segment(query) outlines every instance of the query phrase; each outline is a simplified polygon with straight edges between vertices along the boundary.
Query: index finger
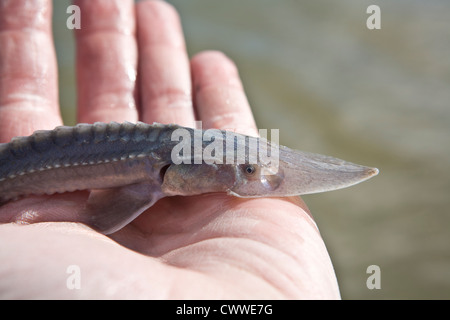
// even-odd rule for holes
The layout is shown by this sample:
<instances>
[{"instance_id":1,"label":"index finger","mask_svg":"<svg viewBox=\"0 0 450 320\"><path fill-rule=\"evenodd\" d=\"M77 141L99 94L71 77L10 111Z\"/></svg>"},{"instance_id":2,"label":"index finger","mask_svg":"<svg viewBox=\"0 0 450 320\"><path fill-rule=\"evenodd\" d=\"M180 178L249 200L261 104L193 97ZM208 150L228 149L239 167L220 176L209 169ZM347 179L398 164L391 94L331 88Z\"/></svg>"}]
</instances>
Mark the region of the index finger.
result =
<instances>
[{"instance_id":1,"label":"index finger","mask_svg":"<svg viewBox=\"0 0 450 320\"><path fill-rule=\"evenodd\" d=\"M29 135L37 129L51 129L62 123L59 112L58 99L56 58L53 43L51 27L51 13L52 9L50 0L44 0L30 1L26 0L10 1L0 0L0 142L6 142L15 136Z\"/></svg>"}]
</instances>

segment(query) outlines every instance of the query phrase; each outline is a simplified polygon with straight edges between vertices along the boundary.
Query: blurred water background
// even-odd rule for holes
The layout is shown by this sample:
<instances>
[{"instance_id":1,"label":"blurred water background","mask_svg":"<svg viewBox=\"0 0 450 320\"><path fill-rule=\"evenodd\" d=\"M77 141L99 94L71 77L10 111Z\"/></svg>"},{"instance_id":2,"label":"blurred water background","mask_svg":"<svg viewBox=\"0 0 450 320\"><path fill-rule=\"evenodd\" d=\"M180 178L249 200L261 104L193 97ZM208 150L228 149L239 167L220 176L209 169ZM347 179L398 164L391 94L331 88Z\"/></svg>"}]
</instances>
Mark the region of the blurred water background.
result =
<instances>
[{"instance_id":1,"label":"blurred water background","mask_svg":"<svg viewBox=\"0 0 450 320\"><path fill-rule=\"evenodd\" d=\"M277 0L170 0L180 12L190 55L206 49L222 50L237 63L259 128L280 128L280 142L289 147L336 156L357 163L378 167L381 174L372 180L351 188L323 194L304 196L319 226L333 260L343 299L450 299L450 18L450 2L446 0L370 0ZM54 9L54 30L59 66L60 100L66 124L74 124L76 99L74 65L74 38L66 26L68 0L57 0ZM381 30L370 30L366 27L367 7L373 4L381 7ZM366 268L371 265L379 265L381 272L381 289L368 290Z\"/></svg>"}]
</instances>

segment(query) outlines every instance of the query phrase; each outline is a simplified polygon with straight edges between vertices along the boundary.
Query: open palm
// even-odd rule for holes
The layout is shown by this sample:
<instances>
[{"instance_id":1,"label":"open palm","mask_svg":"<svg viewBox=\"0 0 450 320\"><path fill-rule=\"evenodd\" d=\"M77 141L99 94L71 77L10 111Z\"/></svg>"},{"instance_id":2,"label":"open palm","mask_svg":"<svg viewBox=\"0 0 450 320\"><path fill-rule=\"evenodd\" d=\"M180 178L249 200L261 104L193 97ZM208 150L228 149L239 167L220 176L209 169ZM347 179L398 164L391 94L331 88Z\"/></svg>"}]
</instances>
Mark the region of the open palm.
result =
<instances>
[{"instance_id":1,"label":"open palm","mask_svg":"<svg viewBox=\"0 0 450 320\"><path fill-rule=\"evenodd\" d=\"M9 203L0 208L0 267L0 297L45 298L199 298L215 299L234 298L339 298L339 292L329 256L315 224L301 198L241 199L218 193L191 197L171 197L162 199L125 228L107 237L79 223L54 221L66 221L82 207L87 198L87 190L73 193L28 198ZM133 1L90 0L74 2L82 9L82 27L76 31L77 47L78 122L136 121L170 123L192 126L195 120L201 120L204 128L230 129L247 134L256 135L256 127L235 66L229 59L219 52L203 52L188 60L178 15L170 5L159 1L141 1L135 6ZM27 135L38 129L50 129L61 124L57 99L56 65L50 30L51 0L28 2L24 0L11 2L0 0L0 141L7 142L12 136ZM78 273L78 285L74 287L70 283L74 266Z\"/></svg>"}]
</instances>

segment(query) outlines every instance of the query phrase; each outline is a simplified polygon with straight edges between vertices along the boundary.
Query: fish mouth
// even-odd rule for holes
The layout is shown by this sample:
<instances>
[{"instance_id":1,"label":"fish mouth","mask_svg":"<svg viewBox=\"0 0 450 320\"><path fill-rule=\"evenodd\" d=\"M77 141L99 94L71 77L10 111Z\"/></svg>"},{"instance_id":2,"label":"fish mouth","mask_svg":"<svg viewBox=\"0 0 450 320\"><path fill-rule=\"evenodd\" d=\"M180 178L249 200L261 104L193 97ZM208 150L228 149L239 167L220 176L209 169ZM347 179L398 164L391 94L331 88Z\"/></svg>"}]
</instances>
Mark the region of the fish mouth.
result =
<instances>
[{"instance_id":1,"label":"fish mouth","mask_svg":"<svg viewBox=\"0 0 450 320\"><path fill-rule=\"evenodd\" d=\"M228 192L236 196L245 197L276 197L295 196L316 193L331 191L348 187L364 181L378 174L379 169L360 165L329 156L290 149L283 146L279 146L278 160L276 164L276 168L267 169L263 171L258 180L244 186L237 186Z\"/></svg>"}]
</instances>

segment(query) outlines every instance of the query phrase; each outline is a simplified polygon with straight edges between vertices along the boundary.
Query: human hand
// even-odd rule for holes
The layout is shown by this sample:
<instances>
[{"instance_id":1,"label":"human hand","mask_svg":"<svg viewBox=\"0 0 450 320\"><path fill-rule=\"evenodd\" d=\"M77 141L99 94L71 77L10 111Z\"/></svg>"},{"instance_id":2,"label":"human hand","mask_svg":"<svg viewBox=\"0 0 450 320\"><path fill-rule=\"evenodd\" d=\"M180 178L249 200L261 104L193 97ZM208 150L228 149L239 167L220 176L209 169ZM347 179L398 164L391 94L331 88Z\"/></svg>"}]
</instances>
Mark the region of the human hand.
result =
<instances>
[{"instance_id":1,"label":"human hand","mask_svg":"<svg viewBox=\"0 0 450 320\"><path fill-rule=\"evenodd\" d=\"M35 196L9 203L0 208L0 220L5 223L0 228L0 297L41 298L204 298L208 299L275 298L339 298L339 292L329 256L314 222L300 198L241 199L218 193L189 197L176 196L162 199L123 229L107 237L78 223L54 222L80 209L87 198L87 191L47 196ZM235 66L229 59L219 52L203 52L188 60L178 15L170 5L159 1L142 1L136 4L136 16L133 1L84 1L76 1L82 12L82 29L77 31L78 117L80 122L136 121L170 123L192 126L195 119L203 120L203 128L234 129L239 132L256 135L256 127ZM62 123L58 109L55 54L53 50L50 25L51 1L0 1L0 141L7 142L12 136L27 135L38 129L50 129ZM80 289L71 290L66 284L68 277L67 268L74 265L80 269Z\"/></svg>"}]
</instances>

